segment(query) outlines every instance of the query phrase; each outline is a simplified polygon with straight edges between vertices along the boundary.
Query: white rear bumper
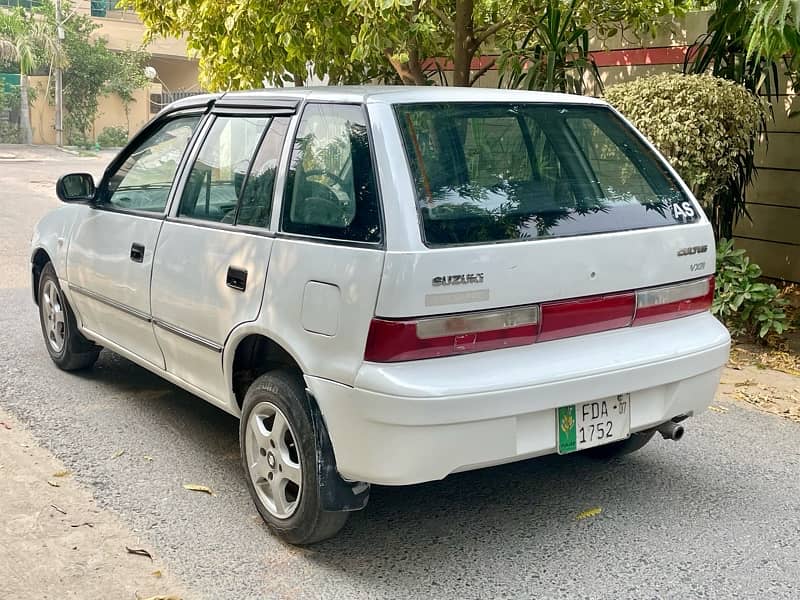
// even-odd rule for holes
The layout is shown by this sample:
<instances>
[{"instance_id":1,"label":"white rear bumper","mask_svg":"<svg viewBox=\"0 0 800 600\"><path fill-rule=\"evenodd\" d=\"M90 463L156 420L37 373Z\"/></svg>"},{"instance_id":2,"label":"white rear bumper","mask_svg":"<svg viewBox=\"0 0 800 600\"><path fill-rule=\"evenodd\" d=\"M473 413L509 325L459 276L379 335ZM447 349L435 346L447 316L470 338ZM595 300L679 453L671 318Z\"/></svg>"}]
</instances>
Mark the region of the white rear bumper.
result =
<instances>
[{"instance_id":1,"label":"white rear bumper","mask_svg":"<svg viewBox=\"0 0 800 600\"><path fill-rule=\"evenodd\" d=\"M452 473L556 452L555 407L631 393L631 431L640 431L680 415L700 412L712 401L729 351L729 334L709 313L648 326L618 330L513 349L399 364L363 364L353 388L315 377L306 378L327 423L340 473L349 479L387 485L401 485L441 479Z\"/></svg>"}]
</instances>

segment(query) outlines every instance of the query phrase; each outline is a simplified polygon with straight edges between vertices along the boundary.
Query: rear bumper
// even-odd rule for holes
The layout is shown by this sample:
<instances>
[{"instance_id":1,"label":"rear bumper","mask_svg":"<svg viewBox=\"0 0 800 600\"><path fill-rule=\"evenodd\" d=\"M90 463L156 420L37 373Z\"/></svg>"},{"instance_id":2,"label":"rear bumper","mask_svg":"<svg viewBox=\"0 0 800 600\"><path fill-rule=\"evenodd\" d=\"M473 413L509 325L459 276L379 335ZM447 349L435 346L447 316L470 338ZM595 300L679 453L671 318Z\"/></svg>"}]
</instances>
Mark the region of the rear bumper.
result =
<instances>
[{"instance_id":1,"label":"rear bumper","mask_svg":"<svg viewBox=\"0 0 800 600\"><path fill-rule=\"evenodd\" d=\"M694 414L706 408L714 397L722 367L728 359L730 340L727 330L708 313L648 326L618 330L524 347L469 355L388 365L364 363L353 388L322 379L307 376L307 384L316 398L329 430L339 471L345 478L385 485L401 485L441 479L452 473L556 452L555 407L609 397L622 393L631 393L631 431L641 431L681 414Z\"/></svg>"}]
</instances>

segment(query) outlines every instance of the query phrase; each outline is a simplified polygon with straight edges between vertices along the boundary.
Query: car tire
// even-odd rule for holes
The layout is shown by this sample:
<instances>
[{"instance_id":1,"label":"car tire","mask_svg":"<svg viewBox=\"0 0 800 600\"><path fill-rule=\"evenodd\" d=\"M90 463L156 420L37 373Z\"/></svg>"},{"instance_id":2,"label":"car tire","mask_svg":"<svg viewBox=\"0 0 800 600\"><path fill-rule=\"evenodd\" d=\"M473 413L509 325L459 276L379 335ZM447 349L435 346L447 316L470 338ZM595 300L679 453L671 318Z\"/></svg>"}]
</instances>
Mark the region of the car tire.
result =
<instances>
[{"instance_id":1,"label":"car tire","mask_svg":"<svg viewBox=\"0 0 800 600\"><path fill-rule=\"evenodd\" d=\"M51 263L47 263L41 272L37 294L39 309L40 322L46 348L53 362L62 370L71 371L89 368L96 362L101 348L82 335L78 329L73 311L69 305L60 286L57 275Z\"/></svg>"},{"instance_id":2,"label":"car tire","mask_svg":"<svg viewBox=\"0 0 800 600\"><path fill-rule=\"evenodd\" d=\"M633 433L627 439L599 446L582 451L585 456L598 460L610 460L628 454L632 453L642 448L650 441L656 430L650 430L641 432Z\"/></svg>"},{"instance_id":3,"label":"car tire","mask_svg":"<svg viewBox=\"0 0 800 600\"><path fill-rule=\"evenodd\" d=\"M319 450L307 404L304 384L301 375L278 369L260 376L250 385L244 399L239 433L242 462L249 491L258 511L271 530L286 542L296 545L308 545L333 537L341 530L349 516L349 512L328 512L321 509L317 458Z\"/></svg>"}]
</instances>

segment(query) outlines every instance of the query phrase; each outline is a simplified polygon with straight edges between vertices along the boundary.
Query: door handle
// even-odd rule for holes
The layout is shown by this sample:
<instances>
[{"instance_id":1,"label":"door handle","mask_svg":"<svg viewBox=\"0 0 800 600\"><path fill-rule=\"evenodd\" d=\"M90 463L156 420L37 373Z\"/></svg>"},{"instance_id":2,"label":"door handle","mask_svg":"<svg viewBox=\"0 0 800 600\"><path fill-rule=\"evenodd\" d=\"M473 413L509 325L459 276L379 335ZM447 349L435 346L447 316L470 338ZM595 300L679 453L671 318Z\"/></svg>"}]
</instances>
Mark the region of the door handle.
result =
<instances>
[{"instance_id":1,"label":"door handle","mask_svg":"<svg viewBox=\"0 0 800 600\"><path fill-rule=\"evenodd\" d=\"M229 266L227 271L226 282L227 286L238 291L245 291L247 278L247 270Z\"/></svg>"},{"instance_id":2,"label":"door handle","mask_svg":"<svg viewBox=\"0 0 800 600\"><path fill-rule=\"evenodd\" d=\"M131 247L130 254L130 259L135 262L142 263L144 258L145 249L144 245L137 243L133 243Z\"/></svg>"}]
</instances>

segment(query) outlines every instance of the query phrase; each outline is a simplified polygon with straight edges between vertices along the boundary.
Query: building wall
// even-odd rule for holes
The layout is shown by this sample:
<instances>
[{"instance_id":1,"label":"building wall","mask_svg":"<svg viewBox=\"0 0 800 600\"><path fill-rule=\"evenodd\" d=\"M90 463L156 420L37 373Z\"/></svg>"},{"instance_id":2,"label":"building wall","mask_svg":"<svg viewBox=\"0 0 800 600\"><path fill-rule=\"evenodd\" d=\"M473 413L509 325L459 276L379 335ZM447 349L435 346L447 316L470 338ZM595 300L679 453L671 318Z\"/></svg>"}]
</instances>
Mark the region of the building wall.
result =
<instances>
[{"instance_id":1,"label":"building wall","mask_svg":"<svg viewBox=\"0 0 800 600\"><path fill-rule=\"evenodd\" d=\"M124 104L117 95L102 96L98 98L98 111L90 134L94 139L107 127L124 127L129 131L129 135L133 135L151 118L150 109L150 94L161 93L161 86L157 84L152 84L133 93L134 100L129 107L129 113L126 117ZM31 107L31 120L34 144L56 144L55 125L55 108L50 102L47 92L48 77L29 77L31 87L36 88L36 98Z\"/></svg>"}]
</instances>

